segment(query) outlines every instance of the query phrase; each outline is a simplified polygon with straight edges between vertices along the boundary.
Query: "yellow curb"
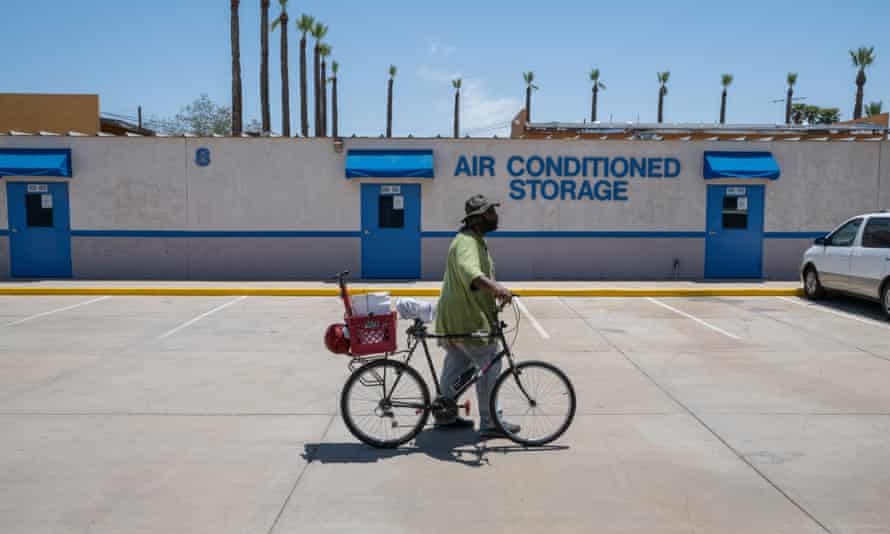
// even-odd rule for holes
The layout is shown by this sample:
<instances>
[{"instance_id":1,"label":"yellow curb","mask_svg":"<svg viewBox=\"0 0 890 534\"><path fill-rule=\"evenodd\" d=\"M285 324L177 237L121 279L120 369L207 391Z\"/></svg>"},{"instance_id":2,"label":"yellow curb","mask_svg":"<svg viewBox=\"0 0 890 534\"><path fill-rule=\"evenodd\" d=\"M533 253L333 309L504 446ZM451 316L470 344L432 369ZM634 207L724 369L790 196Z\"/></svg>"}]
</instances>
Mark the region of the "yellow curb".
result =
<instances>
[{"instance_id":1,"label":"yellow curb","mask_svg":"<svg viewBox=\"0 0 890 534\"><path fill-rule=\"evenodd\" d=\"M120 288L76 287L54 288L50 287L28 288L0 288L0 295L12 296L61 295L109 295L132 296L271 296L302 297L338 297L340 292L335 288L163 288ZM803 296L803 290L799 288L615 288L580 289L515 288L513 293L525 297L705 297L728 296L742 297L749 296ZM350 288L350 294L362 294L372 292L387 292L393 296L438 297L441 291L437 288L394 288L374 287L372 288Z\"/></svg>"}]
</instances>

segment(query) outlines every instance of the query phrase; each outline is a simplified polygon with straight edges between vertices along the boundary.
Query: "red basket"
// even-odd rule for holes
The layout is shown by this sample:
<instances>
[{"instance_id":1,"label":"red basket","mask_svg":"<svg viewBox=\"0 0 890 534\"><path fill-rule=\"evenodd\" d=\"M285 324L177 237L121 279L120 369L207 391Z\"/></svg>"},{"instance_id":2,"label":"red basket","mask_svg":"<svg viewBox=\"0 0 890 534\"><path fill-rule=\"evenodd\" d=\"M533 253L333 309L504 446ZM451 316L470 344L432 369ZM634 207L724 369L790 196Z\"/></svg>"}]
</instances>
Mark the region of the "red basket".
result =
<instances>
[{"instance_id":1,"label":"red basket","mask_svg":"<svg viewBox=\"0 0 890 534\"><path fill-rule=\"evenodd\" d=\"M395 351L397 344L396 330L397 322L397 315L395 311L389 314L364 316L347 316L345 320L348 326L350 342L350 351L352 355L357 356L382 353Z\"/></svg>"}]
</instances>

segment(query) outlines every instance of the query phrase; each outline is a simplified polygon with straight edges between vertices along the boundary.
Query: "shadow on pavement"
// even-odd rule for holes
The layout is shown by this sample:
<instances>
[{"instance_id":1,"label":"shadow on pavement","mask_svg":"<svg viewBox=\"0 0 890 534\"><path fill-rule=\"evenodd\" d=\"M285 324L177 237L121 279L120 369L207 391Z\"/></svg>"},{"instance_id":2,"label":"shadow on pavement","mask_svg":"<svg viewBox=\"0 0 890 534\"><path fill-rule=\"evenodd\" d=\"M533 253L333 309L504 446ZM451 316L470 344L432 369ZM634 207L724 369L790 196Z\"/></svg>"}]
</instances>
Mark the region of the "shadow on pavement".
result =
<instances>
[{"instance_id":1,"label":"shadow on pavement","mask_svg":"<svg viewBox=\"0 0 890 534\"><path fill-rule=\"evenodd\" d=\"M567 450L569 446L556 446L526 447L514 444L505 439L482 441L474 430L443 430L429 429L420 433L414 442L395 449L377 449L358 442L330 443L306 443L302 457L308 462L333 463L372 463L400 456L419 454L424 454L439 461L452 462L472 467L480 467L488 463L487 456L491 454L536 453L551 451ZM504 443L504 445L490 445L494 443Z\"/></svg>"},{"instance_id":2,"label":"shadow on pavement","mask_svg":"<svg viewBox=\"0 0 890 534\"><path fill-rule=\"evenodd\" d=\"M815 306L822 307L836 311L843 312L869 319L890 324L884 316L881 308L881 304L871 301L843 295L839 295L833 294L826 298L816 301L806 300L804 301Z\"/></svg>"}]
</instances>

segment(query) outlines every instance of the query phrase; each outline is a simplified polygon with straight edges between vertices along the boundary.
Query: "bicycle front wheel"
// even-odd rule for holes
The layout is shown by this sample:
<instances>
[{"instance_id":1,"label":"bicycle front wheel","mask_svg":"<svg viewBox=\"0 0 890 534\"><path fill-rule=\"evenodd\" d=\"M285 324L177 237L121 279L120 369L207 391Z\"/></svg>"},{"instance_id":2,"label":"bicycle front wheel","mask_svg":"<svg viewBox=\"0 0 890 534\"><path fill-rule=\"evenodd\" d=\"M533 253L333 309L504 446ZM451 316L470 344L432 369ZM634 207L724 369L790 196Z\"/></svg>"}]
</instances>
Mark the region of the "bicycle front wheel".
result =
<instances>
[{"instance_id":1,"label":"bicycle front wheel","mask_svg":"<svg viewBox=\"0 0 890 534\"><path fill-rule=\"evenodd\" d=\"M341 394L341 414L347 427L354 436L366 444L379 448L394 448L411 440L422 430L429 416L430 404L428 388L419 373L411 367L399 361L382 359L371 362L355 370L348 379Z\"/></svg>"},{"instance_id":2,"label":"bicycle front wheel","mask_svg":"<svg viewBox=\"0 0 890 534\"><path fill-rule=\"evenodd\" d=\"M530 446L539 446L547 444L561 436L569 427L574 417L576 408L576 399L574 389L568 378L561 370L549 363L538 361L527 361L516 365L515 370L507 369L498 379L492 392L490 408L493 420L497 428L513 441L520 444Z\"/></svg>"}]
</instances>

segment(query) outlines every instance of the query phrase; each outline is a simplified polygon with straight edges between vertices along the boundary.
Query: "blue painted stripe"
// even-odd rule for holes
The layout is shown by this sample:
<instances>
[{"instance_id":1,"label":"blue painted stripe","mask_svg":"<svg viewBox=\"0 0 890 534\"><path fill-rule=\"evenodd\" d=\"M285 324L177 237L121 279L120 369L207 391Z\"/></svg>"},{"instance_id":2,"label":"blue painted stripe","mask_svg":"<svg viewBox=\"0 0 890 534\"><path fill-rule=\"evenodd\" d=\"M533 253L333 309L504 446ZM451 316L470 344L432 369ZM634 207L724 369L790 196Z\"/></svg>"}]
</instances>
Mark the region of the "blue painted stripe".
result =
<instances>
[{"instance_id":1,"label":"blue painted stripe","mask_svg":"<svg viewBox=\"0 0 890 534\"><path fill-rule=\"evenodd\" d=\"M499 231L486 235L490 238L704 238L707 233L695 231ZM437 231L422 232L422 237L429 238L449 238L454 236L457 232Z\"/></svg>"},{"instance_id":2,"label":"blue painted stripe","mask_svg":"<svg viewBox=\"0 0 890 534\"><path fill-rule=\"evenodd\" d=\"M826 236L829 232L765 232L764 237L768 239L813 239Z\"/></svg>"},{"instance_id":3,"label":"blue painted stripe","mask_svg":"<svg viewBox=\"0 0 890 534\"><path fill-rule=\"evenodd\" d=\"M315 237L322 237L327 238L342 237L357 238L361 236L360 231L190 231L178 230L172 231L150 230L72 230L71 235L77 237L147 237L170 238L232 238L255 237L261 238L282 237L296 237L300 238Z\"/></svg>"}]
</instances>

